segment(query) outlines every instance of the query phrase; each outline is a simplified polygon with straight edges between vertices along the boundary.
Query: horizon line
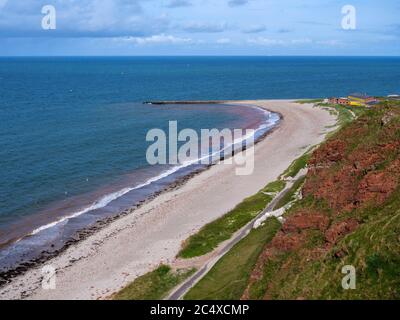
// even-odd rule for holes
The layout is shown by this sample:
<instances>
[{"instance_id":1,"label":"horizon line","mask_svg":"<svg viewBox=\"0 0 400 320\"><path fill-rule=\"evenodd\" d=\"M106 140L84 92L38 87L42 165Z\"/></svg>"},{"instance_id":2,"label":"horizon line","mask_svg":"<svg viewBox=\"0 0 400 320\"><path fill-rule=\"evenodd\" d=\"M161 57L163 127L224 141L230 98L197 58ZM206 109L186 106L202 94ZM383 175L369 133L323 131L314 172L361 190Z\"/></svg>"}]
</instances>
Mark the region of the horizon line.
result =
<instances>
[{"instance_id":1,"label":"horizon line","mask_svg":"<svg viewBox=\"0 0 400 320\"><path fill-rule=\"evenodd\" d=\"M400 58L400 55L212 55L195 54L191 55L4 55L0 55L0 58L41 58L64 57L78 57L76 58L85 57L85 58L96 57L104 58L111 57L109 58L116 57L161 57L159 58L166 57L267 57L265 58L272 57L335 57L352 58L350 57L359 58Z\"/></svg>"}]
</instances>

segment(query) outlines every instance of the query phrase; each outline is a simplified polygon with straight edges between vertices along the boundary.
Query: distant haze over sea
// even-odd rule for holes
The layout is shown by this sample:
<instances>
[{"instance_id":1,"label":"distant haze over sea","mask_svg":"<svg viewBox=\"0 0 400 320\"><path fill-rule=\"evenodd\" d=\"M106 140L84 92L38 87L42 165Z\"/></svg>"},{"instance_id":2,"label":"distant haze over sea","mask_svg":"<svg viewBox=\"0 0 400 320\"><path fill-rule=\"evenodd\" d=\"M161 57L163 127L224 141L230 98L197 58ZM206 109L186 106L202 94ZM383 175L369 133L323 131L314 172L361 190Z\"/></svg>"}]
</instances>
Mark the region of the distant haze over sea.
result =
<instances>
[{"instance_id":1,"label":"distant haze over sea","mask_svg":"<svg viewBox=\"0 0 400 320\"><path fill-rule=\"evenodd\" d=\"M111 103L132 101L141 102L145 100L166 100L269 99L313 98L346 95L352 92L366 92L372 95L384 95L400 91L400 57L160 57L50 57L48 58L0 58L1 95L7 101L19 93L19 100L30 93L32 99L36 99L39 92L47 91L53 102L84 103L92 102ZM21 87L25 92L20 92Z\"/></svg>"}]
</instances>

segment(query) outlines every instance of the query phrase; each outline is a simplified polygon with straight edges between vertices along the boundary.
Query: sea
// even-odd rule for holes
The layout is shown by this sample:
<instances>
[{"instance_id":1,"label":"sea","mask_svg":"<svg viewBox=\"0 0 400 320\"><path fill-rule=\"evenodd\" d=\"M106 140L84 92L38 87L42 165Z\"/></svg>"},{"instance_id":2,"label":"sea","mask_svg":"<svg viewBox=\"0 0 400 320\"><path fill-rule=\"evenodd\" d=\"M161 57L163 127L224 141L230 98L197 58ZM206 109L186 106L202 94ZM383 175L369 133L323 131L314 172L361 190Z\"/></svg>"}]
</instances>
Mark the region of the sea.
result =
<instances>
[{"instance_id":1,"label":"sea","mask_svg":"<svg viewBox=\"0 0 400 320\"><path fill-rule=\"evenodd\" d=\"M178 181L205 167L199 163L150 166L146 159L146 151L149 145L145 135L152 129L158 128L168 131L169 121L177 121L179 129L190 128L198 132L202 129L253 128L258 138L279 124L279 116L251 106L210 104L166 105L143 104L144 101L173 100L231 100L316 98L347 95L355 91L379 96L400 93L400 58L396 57L2 57L0 61L0 273L47 254L60 250L82 230L99 225L99 221L110 219L158 194Z\"/></svg>"}]
</instances>

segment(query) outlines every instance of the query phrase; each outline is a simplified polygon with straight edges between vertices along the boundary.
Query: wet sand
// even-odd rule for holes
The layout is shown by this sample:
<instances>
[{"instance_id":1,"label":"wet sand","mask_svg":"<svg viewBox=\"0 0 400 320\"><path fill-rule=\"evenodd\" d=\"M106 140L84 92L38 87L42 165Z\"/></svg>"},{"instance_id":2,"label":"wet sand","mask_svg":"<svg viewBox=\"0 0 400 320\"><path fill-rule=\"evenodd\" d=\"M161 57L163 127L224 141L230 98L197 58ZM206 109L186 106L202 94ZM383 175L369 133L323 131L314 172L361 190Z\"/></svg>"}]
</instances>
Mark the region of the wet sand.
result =
<instances>
[{"instance_id":1,"label":"wet sand","mask_svg":"<svg viewBox=\"0 0 400 320\"><path fill-rule=\"evenodd\" d=\"M263 101L240 101L235 103L256 105L281 114L283 118L278 128L255 146L255 168L253 174L246 176L236 176L236 166L224 164L216 165L190 179L190 181L178 188L162 194L125 216L118 219L82 241L73 245L56 257L46 263L57 270L55 290L43 290L41 284L42 273L39 266L14 279L8 284L0 289L0 299L99 299L107 297L133 280L138 276L149 271L162 262L167 263L173 260L181 247L181 243L204 225L216 219L234 207L245 198L253 194L270 182L275 180L289 165L295 159L311 146L320 143L329 129L325 128L334 124L336 119L326 111L308 104L299 104L286 100L268 100Z\"/></svg>"}]
</instances>

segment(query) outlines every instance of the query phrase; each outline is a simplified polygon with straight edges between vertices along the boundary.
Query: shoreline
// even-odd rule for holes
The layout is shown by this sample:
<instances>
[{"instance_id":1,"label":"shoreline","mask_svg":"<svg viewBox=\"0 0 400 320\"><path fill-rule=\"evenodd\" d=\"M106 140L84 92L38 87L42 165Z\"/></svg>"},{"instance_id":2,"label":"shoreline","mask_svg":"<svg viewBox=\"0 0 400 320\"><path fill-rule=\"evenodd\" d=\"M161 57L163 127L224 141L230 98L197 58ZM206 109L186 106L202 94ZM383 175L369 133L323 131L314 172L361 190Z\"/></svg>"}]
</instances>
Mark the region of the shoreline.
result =
<instances>
[{"instance_id":1,"label":"shoreline","mask_svg":"<svg viewBox=\"0 0 400 320\"><path fill-rule=\"evenodd\" d=\"M305 143L309 146L321 142L327 131L326 126L335 122L332 115L320 109L314 109L308 104L301 106L289 100L260 100L258 101L230 101L235 104L248 104L281 114L283 118L278 126L265 134L269 138L260 140L255 146L257 163L261 162L260 169L270 171L265 178L253 175L243 179L244 183L232 175L235 165L214 165L186 178L184 182L157 195L118 219L113 217L107 224L87 235L77 243L70 243L67 248L48 261L52 265L60 272L56 290L44 291L39 286L41 277L40 269L31 266L22 276L17 276L9 283L0 288L0 298L18 298L22 297L52 299L93 299L104 298L161 262L173 259L180 247L180 243L205 224L222 215L259 187L278 176L287 163L291 163ZM278 156L269 166L264 163L268 154L264 148L272 143L279 149L284 149L283 142L292 135L282 134L282 126L291 131L295 143L289 142L286 150L287 156L282 159ZM297 128L296 113L298 117L303 118L303 127ZM318 114L309 127L305 125L313 114ZM177 227L176 221L184 222L182 228ZM140 244L145 239L151 239L151 242ZM298 135L303 130L306 138ZM299 108L292 112L289 108ZM210 203L204 204L206 198ZM186 184L190 180L192 184Z\"/></svg>"},{"instance_id":2,"label":"shoreline","mask_svg":"<svg viewBox=\"0 0 400 320\"><path fill-rule=\"evenodd\" d=\"M53 245L41 248L41 253L24 260L21 260L12 267L4 270L0 270L0 296L2 287L6 285L14 278L22 275L31 269L42 266L48 261L56 257L64 252L70 247L79 243L107 226L117 220L125 216L133 213L144 205L152 201L162 194L168 192L175 190L187 183L190 179L217 164L212 163L198 168L193 168L188 172L176 177L170 182L160 189L148 195L128 208L117 211L112 215L100 218L94 223L83 227L75 231L72 236L68 237L61 246L54 247ZM282 115L278 113L279 120L272 128L266 129L256 138L254 143L257 144L277 128L282 119ZM11 239L9 242L0 244L0 249L6 249L22 240L28 239L34 231L25 235L18 239ZM253 105L234 104L237 106L247 109L256 109L264 113L266 110ZM48 222L44 225L36 228L42 229L48 225L56 225L60 222L57 220ZM222 101L218 102L221 106L229 108L231 105L226 104ZM195 104L202 104L209 105L209 101L198 102ZM191 102L184 101L176 104L191 104ZM251 128L250 123L242 129ZM234 155L240 152L239 150L233 150ZM161 102L164 104L171 104L171 102ZM219 161L225 160L221 157ZM233 156L229 156L225 158L230 158ZM68 219L62 217L60 219ZM259 122L262 124L265 122Z\"/></svg>"}]
</instances>

